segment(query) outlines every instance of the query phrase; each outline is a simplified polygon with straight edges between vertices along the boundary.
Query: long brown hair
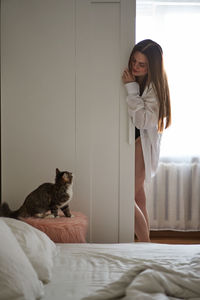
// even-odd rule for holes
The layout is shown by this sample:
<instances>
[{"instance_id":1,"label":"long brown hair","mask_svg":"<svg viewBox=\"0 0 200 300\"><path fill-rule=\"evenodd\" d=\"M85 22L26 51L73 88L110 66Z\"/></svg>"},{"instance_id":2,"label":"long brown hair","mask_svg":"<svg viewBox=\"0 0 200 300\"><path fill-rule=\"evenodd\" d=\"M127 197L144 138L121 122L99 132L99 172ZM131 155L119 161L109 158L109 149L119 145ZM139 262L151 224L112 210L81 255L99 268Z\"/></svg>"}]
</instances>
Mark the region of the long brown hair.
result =
<instances>
[{"instance_id":1,"label":"long brown hair","mask_svg":"<svg viewBox=\"0 0 200 300\"><path fill-rule=\"evenodd\" d=\"M132 70L132 62L133 56L137 51L140 52L146 56L148 61L148 75L144 78L143 87L152 83L158 98L159 102L159 112L158 127L158 131L161 132L166 128L170 126L171 122L171 111L170 96L168 82L166 73L164 69L163 58L163 52L161 46L155 42L149 39L147 39L142 41L135 45L131 53L129 60L129 67L130 73Z\"/></svg>"}]
</instances>

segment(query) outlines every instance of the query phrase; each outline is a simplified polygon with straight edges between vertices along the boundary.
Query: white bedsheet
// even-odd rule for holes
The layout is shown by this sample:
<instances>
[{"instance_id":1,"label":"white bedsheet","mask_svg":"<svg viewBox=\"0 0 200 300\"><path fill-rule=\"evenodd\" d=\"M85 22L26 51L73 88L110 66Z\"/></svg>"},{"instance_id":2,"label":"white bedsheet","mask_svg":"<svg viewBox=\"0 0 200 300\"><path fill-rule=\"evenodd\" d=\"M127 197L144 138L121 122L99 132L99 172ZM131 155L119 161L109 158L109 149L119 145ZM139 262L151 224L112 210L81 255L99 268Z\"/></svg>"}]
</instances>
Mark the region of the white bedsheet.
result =
<instances>
[{"instance_id":1,"label":"white bedsheet","mask_svg":"<svg viewBox=\"0 0 200 300\"><path fill-rule=\"evenodd\" d=\"M153 261L145 261L138 259L133 259L134 263L134 266L124 273L120 279L99 290L88 297L85 297L84 300L103 300L107 299L140 300L154 300L183 299L193 299L200 300L200 254L191 259L181 259L181 257L177 263L167 261L163 261L158 263Z\"/></svg>"},{"instance_id":2,"label":"white bedsheet","mask_svg":"<svg viewBox=\"0 0 200 300\"><path fill-rule=\"evenodd\" d=\"M145 261L152 260L156 263L168 262L171 264L181 260L189 260L197 255L200 251L200 245L171 245L147 243L133 243L129 244L56 244L59 251L58 257L56 257L52 280L49 284L45 285L45 296L41 299L49 300L56 299L61 300L65 299L70 300L79 300L94 293L97 290L102 288L110 283L119 279L122 275L125 272L135 265L135 259L144 259Z\"/></svg>"}]
</instances>

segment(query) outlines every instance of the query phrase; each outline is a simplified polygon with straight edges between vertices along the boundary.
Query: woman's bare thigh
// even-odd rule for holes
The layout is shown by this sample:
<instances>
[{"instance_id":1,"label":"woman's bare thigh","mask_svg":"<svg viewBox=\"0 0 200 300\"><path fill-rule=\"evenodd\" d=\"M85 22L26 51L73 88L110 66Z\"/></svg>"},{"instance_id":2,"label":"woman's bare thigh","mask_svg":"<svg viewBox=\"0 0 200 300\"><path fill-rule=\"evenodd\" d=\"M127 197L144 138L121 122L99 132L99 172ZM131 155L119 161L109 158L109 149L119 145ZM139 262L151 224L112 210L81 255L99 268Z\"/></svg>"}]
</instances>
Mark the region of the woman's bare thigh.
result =
<instances>
[{"instance_id":1,"label":"woman's bare thigh","mask_svg":"<svg viewBox=\"0 0 200 300\"><path fill-rule=\"evenodd\" d=\"M135 142L135 195L140 190L144 183L145 175L145 169L143 153L142 148L141 142L141 138L139 136Z\"/></svg>"}]
</instances>

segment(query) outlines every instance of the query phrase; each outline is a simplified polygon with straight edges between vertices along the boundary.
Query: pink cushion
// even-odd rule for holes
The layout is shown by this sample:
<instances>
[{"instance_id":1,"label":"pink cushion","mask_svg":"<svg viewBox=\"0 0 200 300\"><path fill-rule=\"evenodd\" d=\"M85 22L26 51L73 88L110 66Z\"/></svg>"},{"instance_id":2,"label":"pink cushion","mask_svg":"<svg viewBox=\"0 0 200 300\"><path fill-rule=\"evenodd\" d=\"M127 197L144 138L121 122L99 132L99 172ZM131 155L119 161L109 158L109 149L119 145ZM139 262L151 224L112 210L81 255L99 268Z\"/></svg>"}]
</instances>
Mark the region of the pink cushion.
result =
<instances>
[{"instance_id":1,"label":"pink cushion","mask_svg":"<svg viewBox=\"0 0 200 300\"><path fill-rule=\"evenodd\" d=\"M76 212L72 211L71 214L75 216L71 218L69 218L65 217L62 212L59 212L60 218L33 218L35 217L27 218L23 218L23 222L24 221L29 224L42 231L48 235L50 239L57 243L86 243L86 236L88 223L87 218L85 215L80 212Z\"/></svg>"}]
</instances>

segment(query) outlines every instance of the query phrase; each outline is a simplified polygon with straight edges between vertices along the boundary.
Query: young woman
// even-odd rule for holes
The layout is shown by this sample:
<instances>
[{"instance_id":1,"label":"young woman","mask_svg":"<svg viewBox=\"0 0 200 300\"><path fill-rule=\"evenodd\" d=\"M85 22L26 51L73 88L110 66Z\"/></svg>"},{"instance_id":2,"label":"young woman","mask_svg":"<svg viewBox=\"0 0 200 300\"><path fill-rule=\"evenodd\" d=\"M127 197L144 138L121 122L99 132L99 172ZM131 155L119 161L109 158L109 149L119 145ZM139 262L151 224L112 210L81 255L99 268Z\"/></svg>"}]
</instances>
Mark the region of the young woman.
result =
<instances>
[{"instance_id":1,"label":"young woman","mask_svg":"<svg viewBox=\"0 0 200 300\"><path fill-rule=\"evenodd\" d=\"M144 242L150 242L149 231L149 224L148 215L146 207L146 200L144 188L144 180L149 181L156 171L158 166L160 147L160 141L163 130L169 126L171 122L171 111L169 89L166 75L163 64L163 53L160 45L150 39L144 40L135 45L132 51L129 59L128 68L124 72L122 78L128 94L127 100L128 108L128 112L132 122L135 126L135 232L139 241Z\"/></svg>"}]
</instances>

